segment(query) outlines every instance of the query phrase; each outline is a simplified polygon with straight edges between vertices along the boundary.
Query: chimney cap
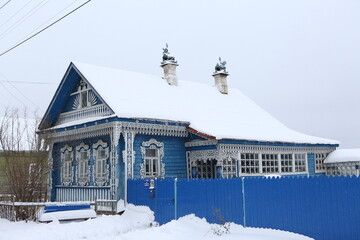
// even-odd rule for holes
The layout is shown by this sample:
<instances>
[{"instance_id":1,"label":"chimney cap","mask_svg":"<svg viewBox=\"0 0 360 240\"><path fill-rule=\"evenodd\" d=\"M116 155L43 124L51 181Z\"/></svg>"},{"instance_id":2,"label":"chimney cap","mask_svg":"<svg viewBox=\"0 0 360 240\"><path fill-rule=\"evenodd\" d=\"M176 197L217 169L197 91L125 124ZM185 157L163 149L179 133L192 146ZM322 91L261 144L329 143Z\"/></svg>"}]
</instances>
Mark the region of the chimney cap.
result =
<instances>
[{"instance_id":1,"label":"chimney cap","mask_svg":"<svg viewBox=\"0 0 360 240\"><path fill-rule=\"evenodd\" d=\"M170 54L169 50L168 49L168 45L167 42L165 48L163 48L163 55L162 57L163 61L161 62L161 66L169 64L176 65L178 65L177 61L176 61L174 56Z\"/></svg>"},{"instance_id":2,"label":"chimney cap","mask_svg":"<svg viewBox=\"0 0 360 240\"><path fill-rule=\"evenodd\" d=\"M226 66L227 62L226 61L222 61L220 56L219 58L219 62L217 63L215 67L215 71L213 75L213 76L219 74L229 75L228 74L228 73L226 69Z\"/></svg>"}]
</instances>

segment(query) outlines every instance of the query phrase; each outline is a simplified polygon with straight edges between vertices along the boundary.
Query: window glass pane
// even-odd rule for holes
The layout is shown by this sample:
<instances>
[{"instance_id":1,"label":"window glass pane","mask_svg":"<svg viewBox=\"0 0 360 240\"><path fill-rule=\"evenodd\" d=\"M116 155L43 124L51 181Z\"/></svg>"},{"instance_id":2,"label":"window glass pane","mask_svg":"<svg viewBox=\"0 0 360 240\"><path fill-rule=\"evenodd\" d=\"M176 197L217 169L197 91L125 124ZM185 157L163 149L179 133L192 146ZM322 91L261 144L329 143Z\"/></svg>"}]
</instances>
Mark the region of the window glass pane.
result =
<instances>
[{"instance_id":1,"label":"window glass pane","mask_svg":"<svg viewBox=\"0 0 360 240\"><path fill-rule=\"evenodd\" d=\"M80 159L83 160L88 160L88 155L87 151L82 151L80 155Z\"/></svg>"},{"instance_id":2,"label":"window glass pane","mask_svg":"<svg viewBox=\"0 0 360 240\"><path fill-rule=\"evenodd\" d=\"M157 163L156 159L152 159L153 163L152 162L153 168L153 175L155 175L158 171Z\"/></svg>"},{"instance_id":3,"label":"window glass pane","mask_svg":"<svg viewBox=\"0 0 360 240\"><path fill-rule=\"evenodd\" d=\"M145 155L147 156L145 157L157 157L157 149L146 149Z\"/></svg>"},{"instance_id":4,"label":"window glass pane","mask_svg":"<svg viewBox=\"0 0 360 240\"><path fill-rule=\"evenodd\" d=\"M100 158L105 158L106 157L105 150L104 149L100 149L97 151L98 155L97 157Z\"/></svg>"},{"instance_id":5,"label":"window glass pane","mask_svg":"<svg viewBox=\"0 0 360 240\"><path fill-rule=\"evenodd\" d=\"M67 161L71 161L71 153L67 152L64 154L64 160Z\"/></svg>"},{"instance_id":6,"label":"window glass pane","mask_svg":"<svg viewBox=\"0 0 360 240\"><path fill-rule=\"evenodd\" d=\"M149 175L150 171L150 159L146 159L145 162L145 167L146 175Z\"/></svg>"},{"instance_id":7,"label":"window glass pane","mask_svg":"<svg viewBox=\"0 0 360 240\"><path fill-rule=\"evenodd\" d=\"M87 105L87 91L85 91L81 93L81 107L86 107Z\"/></svg>"}]
</instances>

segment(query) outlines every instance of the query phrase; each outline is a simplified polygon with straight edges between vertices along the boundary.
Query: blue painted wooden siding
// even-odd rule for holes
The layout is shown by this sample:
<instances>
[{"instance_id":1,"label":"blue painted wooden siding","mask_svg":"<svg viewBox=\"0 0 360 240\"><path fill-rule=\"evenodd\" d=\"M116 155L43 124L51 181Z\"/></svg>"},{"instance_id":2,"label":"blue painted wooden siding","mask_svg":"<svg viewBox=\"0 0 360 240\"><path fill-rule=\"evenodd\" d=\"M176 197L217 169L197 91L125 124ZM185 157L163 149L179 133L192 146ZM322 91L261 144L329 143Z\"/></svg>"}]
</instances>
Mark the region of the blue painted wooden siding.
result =
<instances>
[{"instance_id":1,"label":"blue painted wooden siding","mask_svg":"<svg viewBox=\"0 0 360 240\"><path fill-rule=\"evenodd\" d=\"M314 153L308 153L307 156L308 171L310 176L314 176L315 174L315 158Z\"/></svg>"},{"instance_id":2,"label":"blue painted wooden siding","mask_svg":"<svg viewBox=\"0 0 360 240\"><path fill-rule=\"evenodd\" d=\"M73 165L77 165L76 154L76 146L80 145L82 142L89 146L91 150L90 152L90 156L88 164L93 165L95 164L92 149L92 145L100 140L104 141L104 142L108 143L109 149L109 154L111 150L111 144L109 135L103 137L91 138L82 140L72 141L59 143L55 143L53 147L52 157L53 159L52 185L51 196L51 201L55 201L56 196L55 186L60 185L62 167L61 164L61 150L65 145L69 145L72 149L73 159ZM75 184L77 176L75 174L75 169L74 167L73 177L73 181ZM90 178L90 186L94 186L94 178ZM110 160L110 157L108 157L107 164ZM93 175L93 171L89 174ZM111 176L111 172L109 170L110 174ZM95 171L95 167L93 170Z\"/></svg>"},{"instance_id":3,"label":"blue painted wooden siding","mask_svg":"<svg viewBox=\"0 0 360 240\"><path fill-rule=\"evenodd\" d=\"M165 177L172 178L178 177L181 178L185 178L187 175L186 170L186 157L185 142L185 138L177 137L152 136L149 135L136 135L134 142L135 157L134 170L134 178L140 178L140 164L143 163L143 158L141 154L141 150L140 147L144 141L148 141L152 138L156 139L159 142L164 142L164 156L162 160L165 165Z\"/></svg>"}]
</instances>

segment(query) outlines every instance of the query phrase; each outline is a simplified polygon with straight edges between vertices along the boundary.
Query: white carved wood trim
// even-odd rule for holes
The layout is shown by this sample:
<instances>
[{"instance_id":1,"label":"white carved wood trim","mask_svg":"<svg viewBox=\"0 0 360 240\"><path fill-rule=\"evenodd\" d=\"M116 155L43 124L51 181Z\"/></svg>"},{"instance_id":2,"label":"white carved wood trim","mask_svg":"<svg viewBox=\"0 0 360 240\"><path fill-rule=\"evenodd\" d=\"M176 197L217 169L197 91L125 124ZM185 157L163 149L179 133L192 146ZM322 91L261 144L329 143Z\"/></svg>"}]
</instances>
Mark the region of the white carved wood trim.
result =
<instances>
[{"instance_id":1,"label":"white carved wood trim","mask_svg":"<svg viewBox=\"0 0 360 240\"><path fill-rule=\"evenodd\" d=\"M118 188L119 180L117 176L116 175L116 165L118 164L119 154L117 150L118 144L119 144L119 140L121 135L122 127L121 123L117 122L116 122L105 124L107 125L111 124L111 131L110 135L111 139L110 163L110 193L113 199L115 197L116 189Z\"/></svg>"},{"instance_id":2,"label":"white carved wood trim","mask_svg":"<svg viewBox=\"0 0 360 240\"><path fill-rule=\"evenodd\" d=\"M91 168L89 163L89 159L85 160L86 164L86 177L80 178L78 173L79 169L80 160L81 156L81 152L83 152L83 151L87 152L88 157L90 158L90 147L83 142L81 142L80 145L76 146L76 165L75 170L76 182L81 186L85 186L89 185L90 181L90 176Z\"/></svg>"},{"instance_id":3,"label":"white carved wood trim","mask_svg":"<svg viewBox=\"0 0 360 240\"><path fill-rule=\"evenodd\" d=\"M71 146L67 145L64 146L64 147L60 149L61 159L61 169L60 180L61 184L65 186L69 186L73 183L74 173L74 164L73 153L73 149ZM64 169L63 164L64 166L65 157L65 153L68 152L70 153L71 174L70 177L65 177Z\"/></svg>"},{"instance_id":4,"label":"white carved wood trim","mask_svg":"<svg viewBox=\"0 0 360 240\"><path fill-rule=\"evenodd\" d=\"M221 150L237 150L241 152L242 153L281 153L285 152L296 153L301 153L303 152L310 153L331 152L337 148L335 147L312 147L290 146L269 146L253 145L231 144L219 144L218 147Z\"/></svg>"},{"instance_id":5,"label":"white carved wood trim","mask_svg":"<svg viewBox=\"0 0 360 240\"><path fill-rule=\"evenodd\" d=\"M185 147L196 147L203 146L216 145L218 142L218 140L217 140L213 139L215 140L211 140L195 141L187 142L185 143Z\"/></svg>"},{"instance_id":6,"label":"white carved wood trim","mask_svg":"<svg viewBox=\"0 0 360 240\"><path fill-rule=\"evenodd\" d=\"M58 125L69 122L87 118L91 117L95 117L106 116L113 114L113 112L104 104L100 104L94 106L86 107L81 109L75 110L69 112L61 113L56 123L56 125Z\"/></svg>"},{"instance_id":7,"label":"white carved wood trim","mask_svg":"<svg viewBox=\"0 0 360 240\"><path fill-rule=\"evenodd\" d=\"M135 152L133 148L134 138L135 140L135 135L136 135L134 131L124 131L125 148L122 153L123 155L123 160L125 164L127 178L132 179L134 176L133 168L135 160Z\"/></svg>"},{"instance_id":8,"label":"white carved wood trim","mask_svg":"<svg viewBox=\"0 0 360 240\"><path fill-rule=\"evenodd\" d=\"M91 126L87 126L83 128L68 130L70 129L65 128L65 131L58 132L50 134L54 142L61 142L65 141L95 137L113 134L113 128L116 126L120 132L129 131L133 132L136 134L142 134L163 136L186 137L187 135L187 131L185 126L174 126L168 125L154 124L127 122L109 122L97 125L95 121L95 125ZM47 132L45 131L41 131L40 134Z\"/></svg>"},{"instance_id":9,"label":"white carved wood trim","mask_svg":"<svg viewBox=\"0 0 360 240\"><path fill-rule=\"evenodd\" d=\"M145 153L146 149L158 149L159 151L159 176L156 177L165 177L165 164L162 160L164 156L164 143L162 142L160 142L153 138L152 138L148 141L144 141L140 147L143 160L143 163L140 164L140 176L141 178L145 178L146 177L145 162Z\"/></svg>"},{"instance_id":10,"label":"white carved wood trim","mask_svg":"<svg viewBox=\"0 0 360 240\"><path fill-rule=\"evenodd\" d=\"M107 184L109 177L110 174L109 165L107 162L110 156L108 143L104 142L101 140L99 140L99 141L94 144L93 143L92 150L93 148L93 153L94 165L93 163L94 168L92 170L95 184L97 185L95 186L103 186ZM97 161L98 151L101 147L104 151L105 149L105 155L106 161L105 168L106 174L105 172L105 177L98 177L97 174Z\"/></svg>"}]
</instances>

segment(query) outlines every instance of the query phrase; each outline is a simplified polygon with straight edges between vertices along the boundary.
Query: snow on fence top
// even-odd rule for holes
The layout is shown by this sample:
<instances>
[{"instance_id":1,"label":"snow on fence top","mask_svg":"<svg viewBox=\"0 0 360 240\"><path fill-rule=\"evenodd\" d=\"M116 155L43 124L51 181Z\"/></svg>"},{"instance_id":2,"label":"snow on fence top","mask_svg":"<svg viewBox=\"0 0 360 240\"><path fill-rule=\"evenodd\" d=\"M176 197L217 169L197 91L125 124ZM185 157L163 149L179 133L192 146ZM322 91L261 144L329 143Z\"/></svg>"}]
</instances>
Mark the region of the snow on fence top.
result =
<instances>
[{"instance_id":1,"label":"snow on fence top","mask_svg":"<svg viewBox=\"0 0 360 240\"><path fill-rule=\"evenodd\" d=\"M76 62L75 66L114 111L118 117L139 118L158 119L189 122L191 127L201 132L215 137L219 139L230 139L298 143L323 144L340 144L337 141L315 137L303 134L290 129L281 123L247 97L237 89L229 88L229 94L222 94L213 86L195 82L179 81L178 86L170 86L160 77L121 70L85 64ZM209 81L213 81L209 75Z\"/></svg>"},{"instance_id":2,"label":"snow on fence top","mask_svg":"<svg viewBox=\"0 0 360 240\"><path fill-rule=\"evenodd\" d=\"M334 163L349 162L353 162L360 161L360 149L338 149L329 154L329 155L324 162L327 163Z\"/></svg>"}]
</instances>

